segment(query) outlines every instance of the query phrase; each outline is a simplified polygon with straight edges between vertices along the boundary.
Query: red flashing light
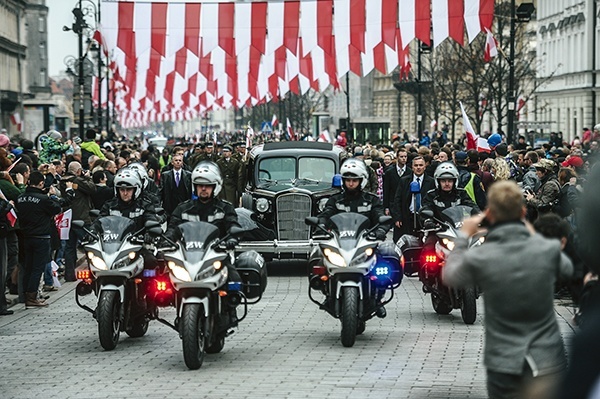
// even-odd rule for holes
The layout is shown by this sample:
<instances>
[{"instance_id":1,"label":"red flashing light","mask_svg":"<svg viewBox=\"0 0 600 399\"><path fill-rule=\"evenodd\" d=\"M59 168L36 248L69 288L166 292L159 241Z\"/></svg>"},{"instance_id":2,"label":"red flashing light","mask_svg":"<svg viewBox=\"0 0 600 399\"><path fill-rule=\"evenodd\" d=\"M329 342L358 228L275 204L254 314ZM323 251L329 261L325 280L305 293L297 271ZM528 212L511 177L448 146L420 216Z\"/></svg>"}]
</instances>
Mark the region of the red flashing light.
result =
<instances>
[{"instance_id":1,"label":"red flashing light","mask_svg":"<svg viewBox=\"0 0 600 399\"><path fill-rule=\"evenodd\" d=\"M89 269L84 269L82 270L77 270L76 275L77 279L80 280L90 280L91 278L91 273Z\"/></svg>"},{"instance_id":2,"label":"red flashing light","mask_svg":"<svg viewBox=\"0 0 600 399\"><path fill-rule=\"evenodd\" d=\"M424 255L424 263L431 264L437 264L438 262L438 258L435 253L432 253Z\"/></svg>"},{"instance_id":3,"label":"red flashing light","mask_svg":"<svg viewBox=\"0 0 600 399\"><path fill-rule=\"evenodd\" d=\"M321 276L326 275L327 271L325 266L313 266L313 267L312 271L314 275L318 275Z\"/></svg>"}]
</instances>

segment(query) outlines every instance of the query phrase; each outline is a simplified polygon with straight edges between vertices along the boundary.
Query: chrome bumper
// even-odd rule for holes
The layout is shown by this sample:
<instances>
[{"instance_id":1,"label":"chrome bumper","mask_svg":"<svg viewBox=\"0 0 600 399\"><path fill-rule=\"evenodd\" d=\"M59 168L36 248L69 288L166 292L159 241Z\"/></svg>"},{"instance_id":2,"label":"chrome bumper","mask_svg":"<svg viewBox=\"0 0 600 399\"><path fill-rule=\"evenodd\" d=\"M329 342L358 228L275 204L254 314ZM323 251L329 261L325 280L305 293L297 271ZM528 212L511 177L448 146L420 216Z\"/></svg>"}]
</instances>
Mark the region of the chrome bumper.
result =
<instances>
[{"instance_id":1,"label":"chrome bumper","mask_svg":"<svg viewBox=\"0 0 600 399\"><path fill-rule=\"evenodd\" d=\"M235 250L236 254L251 250L256 251L267 258L282 259L308 259L312 249L323 241L319 240L310 239L308 240L300 240L296 241L288 240L283 241L279 240L267 241L243 241L239 243Z\"/></svg>"}]
</instances>

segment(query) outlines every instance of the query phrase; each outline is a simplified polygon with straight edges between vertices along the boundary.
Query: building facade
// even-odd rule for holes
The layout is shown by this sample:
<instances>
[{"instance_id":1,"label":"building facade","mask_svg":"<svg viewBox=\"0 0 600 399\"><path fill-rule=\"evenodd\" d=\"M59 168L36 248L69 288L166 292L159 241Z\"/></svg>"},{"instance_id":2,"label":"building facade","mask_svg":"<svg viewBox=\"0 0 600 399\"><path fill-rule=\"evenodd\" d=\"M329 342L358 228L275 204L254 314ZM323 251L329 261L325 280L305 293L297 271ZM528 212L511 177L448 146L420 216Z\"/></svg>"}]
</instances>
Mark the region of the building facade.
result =
<instances>
[{"instance_id":1,"label":"building facade","mask_svg":"<svg viewBox=\"0 0 600 399\"><path fill-rule=\"evenodd\" d=\"M600 40L597 16L600 0L554 0L537 2L538 79L543 82L536 91L537 119L547 121L551 131L562 132L564 140L570 142L576 136L580 137L584 127L591 127L600 122L600 103L597 92L598 47Z\"/></svg>"},{"instance_id":2,"label":"building facade","mask_svg":"<svg viewBox=\"0 0 600 399\"><path fill-rule=\"evenodd\" d=\"M25 0L0 0L0 116L0 129L7 129L9 134L17 134L17 127L10 122L10 117L16 112L22 115L22 107L23 93L26 88L26 78L25 74L26 62L26 49L25 12L27 4Z\"/></svg>"}]
</instances>

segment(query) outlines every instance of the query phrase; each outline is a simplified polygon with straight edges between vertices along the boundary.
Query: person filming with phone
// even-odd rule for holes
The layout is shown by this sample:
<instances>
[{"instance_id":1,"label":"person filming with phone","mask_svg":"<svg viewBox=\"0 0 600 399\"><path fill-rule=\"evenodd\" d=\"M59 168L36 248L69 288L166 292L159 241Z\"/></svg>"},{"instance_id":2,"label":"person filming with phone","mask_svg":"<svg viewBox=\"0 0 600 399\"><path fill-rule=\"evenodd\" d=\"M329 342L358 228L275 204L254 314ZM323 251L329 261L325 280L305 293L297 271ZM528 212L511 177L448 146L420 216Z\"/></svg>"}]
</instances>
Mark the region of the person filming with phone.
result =
<instances>
[{"instance_id":1,"label":"person filming with phone","mask_svg":"<svg viewBox=\"0 0 600 399\"><path fill-rule=\"evenodd\" d=\"M490 398L551 398L567 366L566 353L554 310L554 288L557 280L568 278L573 272L572 262L561 250L560 240L546 238L535 232L532 226L525 220L526 211L525 200L521 189L513 180L493 183L488 194L488 206L484 213L464 220L460 236L456 238L454 250L450 254L442 271L442 278L447 285L458 288L477 285L484 293L485 319L485 340L484 363L487 370L487 390ZM469 248L468 239L481 229L482 224L489 224L489 230L485 241L482 245Z\"/></svg>"},{"instance_id":2,"label":"person filming with phone","mask_svg":"<svg viewBox=\"0 0 600 399\"><path fill-rule=\"evenodd\" d=\"M92 221L89 213L93 206L92 195L96 193L96 188L89 174L89 171L84 172L80 162L73 161L68 165L67 172L60 182L60 189L63 196L66 194L66 183L70 182L75 193L74 198L71 203L72 215L73 220L83 220L86 225L90 225ZM77 258L77 249L78 241L81 240L84 234L83 230L72 227L70 230L69 237L65 249L65 281L76 281L75 274L75 266Z\"/></svg>"}]
</instances>

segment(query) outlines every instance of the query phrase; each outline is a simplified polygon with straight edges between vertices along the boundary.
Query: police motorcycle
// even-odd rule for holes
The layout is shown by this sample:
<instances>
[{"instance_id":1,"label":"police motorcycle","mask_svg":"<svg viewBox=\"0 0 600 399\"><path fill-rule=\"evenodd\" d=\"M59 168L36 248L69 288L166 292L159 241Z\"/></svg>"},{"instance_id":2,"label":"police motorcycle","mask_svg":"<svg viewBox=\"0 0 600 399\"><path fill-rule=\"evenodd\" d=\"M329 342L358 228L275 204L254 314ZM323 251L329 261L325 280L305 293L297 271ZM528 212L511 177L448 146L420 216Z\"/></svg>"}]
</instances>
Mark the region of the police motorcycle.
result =
<instances>
[{"instance_id":1,"label":"police motorcycle","mask_svg":"<svg viewBox=\"0 0 600 399\"><path fill-rule=\"evenodd\" d=\"M106 350L113 350L117 345L122 331L132 338L141 337L147 332L149 320L155 318L156 308L147 298L148 280L143 278L144 260L140 254L144 244L144 228L135 232L135 221L125 217L110 215L97 219L97 232L85 228L83 221L73 221L73 226L83 229L88 236L83 244L88 264L77 268L76 275L80 281L75 290L76 305L92 314L97 321L100 344ZM98 299L96 308L92 309L80 301L81 296L89 295L93 291Z\"/></svg>"},{"instance_id":2,"label":"police motorcycle","mask_svg":"<svg viewBox=\"0 0 600 399\"><path fill-rule=\"evenodd\" d=\"M445 285L442 280L441 271L447 257L454 248L455 242L464 219L471 216L473 208L463 205L458 205L444 210L440 219L435 218L432 210L422 209L419 213L425 220L421 238L406 236L401 237L398 244L402 252L402 261L410 272L416 270L423 285L423 292L431 294L432 307L437 314L447 315L454 309L460 309L464 324L473 324L477 316L476 301L479 295L478 287L474 286L461 289L451 288ZM485 239L485 232L483 231L469 238L469 247L481 245Z\"/></svg>"},{"instance_id":3,"label":"police motorcycle","mask_svg":"<svg viewBox=\"0 0 600 399\"><path fill-rule=\"evenodd\" d=\"M382 224L389 222L390 216L379 217L379 224L369 229L370 220L361 214L348 212L334 215L330 219L331 230L327 230L325 225L319 224L318 217L306 217L306 223L325 234L328 239L319 242L318 247L314 248L309 261L310 276L309 299L333 317L341 320L341 341L344 347L353 347L357 334L362 334L365 330L367 321L375 316L385 317L385 310L382 306L392 301L394 289L400 287L401 277L400 258L393 245L386 245L383 241L374 239L368 236ZM325 301L320 301L315 298L313 291L319 292L325 296ZM386 297L387 290L391 294Z\"/></svg>"},{"instance_id":4,"label":"police motorcycle","mask_svg":"<svg viewBox=\"0 0 600 399\"><path fill-rule=\"evenodd\" d=\"M167 276L155 275L155 283L159 291L171 294L171 304L176 308L176 318L172 324L162 319L157 319L178 332L181 339L185 364L190 369L197 369L201 367L205 353L218 353L223 349L226 337L233 333L233 329L247 316L249 305L259 302L266 287L267 282L266 265L261 255L254 251L248 251L240 254L234 263L234 252L225 248L224 243L231 237L240 235L245 231L238 227L231 227L231 233L219 240L219 229L212 224L199 221L188 221L179 225L180 239L176 242L163 235L160 227L149 228L149 234L156 236L167 267ZM234 264L242 279L242 283L236 282L228 282L228 264ZM236 309L242 308L241 315L237 314Z\"/></svg>"}]
</instances>

